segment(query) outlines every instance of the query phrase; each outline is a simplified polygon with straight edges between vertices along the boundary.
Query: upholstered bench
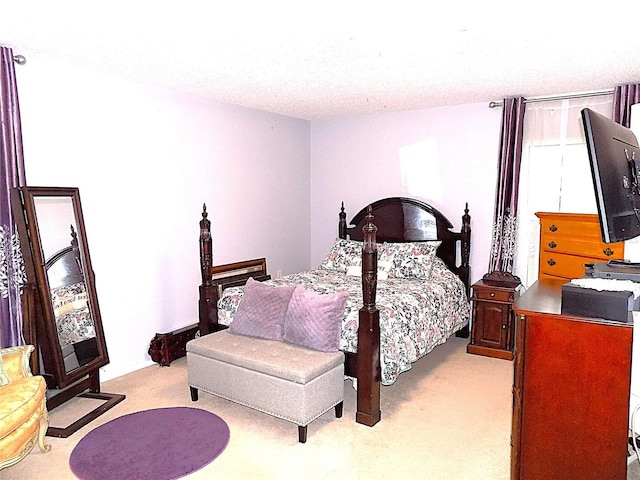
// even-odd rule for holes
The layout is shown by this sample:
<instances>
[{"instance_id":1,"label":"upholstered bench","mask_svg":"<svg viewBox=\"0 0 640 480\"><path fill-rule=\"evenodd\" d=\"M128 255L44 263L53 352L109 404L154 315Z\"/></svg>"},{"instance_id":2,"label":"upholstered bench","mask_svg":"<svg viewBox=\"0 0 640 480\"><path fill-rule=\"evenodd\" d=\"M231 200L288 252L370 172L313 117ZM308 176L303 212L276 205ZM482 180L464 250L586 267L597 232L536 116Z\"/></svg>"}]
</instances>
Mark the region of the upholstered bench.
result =
<instances>
[{"instance_id":1,"label":"upholstered bench","mask_svg":"<svg viewBox=\"0 0 640 480\"><path fill-rule=\"evenodd\" d=\"M187 344L188 383L190 387L192 400L197 402L199 389L297 424L300 443L306 442L308 424L334 407L336 417L342 417L344 393L344 355L341 351L323 352L285 342L235 334L225 330L191 340Z\"/></svg>"}]
</instances>

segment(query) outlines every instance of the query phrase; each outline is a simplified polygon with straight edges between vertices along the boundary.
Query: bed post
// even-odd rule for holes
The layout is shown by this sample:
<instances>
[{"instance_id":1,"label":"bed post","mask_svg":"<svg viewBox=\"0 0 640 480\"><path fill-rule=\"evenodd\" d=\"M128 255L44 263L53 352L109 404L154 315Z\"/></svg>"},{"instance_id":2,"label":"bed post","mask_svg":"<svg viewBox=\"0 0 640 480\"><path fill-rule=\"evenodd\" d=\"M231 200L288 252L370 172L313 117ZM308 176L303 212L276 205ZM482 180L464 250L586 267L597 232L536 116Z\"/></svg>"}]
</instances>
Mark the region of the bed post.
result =
<instances>
[{"instance_id":1,"label":"bed post","mask_svg":"<svg viewBox=\"0 0 640 480\"><path fill-rule=\"evenodd\" d=\"M74 253L76 263L79 271L84 280L85 273L82 267L82 261L77 238L77 234L74 229L73 225L70 225L70 234L72 239L70 244Z\"/></svg>"},{"instance_id":2,"label":"bed post","mask_svg":"<svg viewBox=\"0 0 640 480\"><path fill-rule=\"evenodd\" d=\"M344 239L348 238L347 237L347 232L346 234L347 228L346 215L344 207L344 202L342 202L341 205L341 209L339 213L339 219L338 234L339 238Z\"/></svg>"},{"instance_id":3,"label":"bed post","mask_svg":"<svg viewBox=\"0 0 640 480\"><path fill-rule=\"evenodd\" d=\"M373 223L372 206L368 206L367 221L363 228L364 238L362 253L362 272L363 306L359 312L357 371L357 403L356 422L369 426L373 426L381 420L380 403L380 387L381 383L379 311L376 307L377 270L377 255L376 236L377 228Z\"/></svg>"},{"instance_id":4,"label":"bed post","mask_svg":"<svg viewBox=\"0 0 640 480\"><path fill-rule=\"evenodd\" d=\"M468 203L466 203L464 213L462 217L461 238L461 264L459 270L459 275L465 284L467 296L470 294L470 268L469 263L471 239L470 216L469 214Z\"/></svg>"},{"instance_id":5,"label":"bed post","mask_svg":"<svg viewBox=\"0 0 640 480\"><path fill-rule=\"evenodd\" d=\"M212 251L212 240L210 228L210 223L206 209L206 204L203 204L202 218L200 221L200 263L202 283L199 288L199 329L200 335L205 335L214 331L217 323L217 287L211 283Z\"/></svg>"}]
</instances>

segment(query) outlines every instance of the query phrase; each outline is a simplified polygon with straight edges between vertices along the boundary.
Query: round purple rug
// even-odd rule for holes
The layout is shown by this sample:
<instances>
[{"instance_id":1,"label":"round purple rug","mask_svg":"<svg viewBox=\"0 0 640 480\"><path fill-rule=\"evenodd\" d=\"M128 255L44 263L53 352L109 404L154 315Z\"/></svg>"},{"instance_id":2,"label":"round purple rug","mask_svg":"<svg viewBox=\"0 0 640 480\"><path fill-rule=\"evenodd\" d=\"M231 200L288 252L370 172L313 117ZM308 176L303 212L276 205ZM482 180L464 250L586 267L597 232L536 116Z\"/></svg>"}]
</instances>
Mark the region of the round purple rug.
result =
<instances>
[{"instance_id":1,"label":"round purple rug","mask_svg":"<svg viewBox=\"0 0 640 480\"><path fill-rule=\"evenodd\" d=\"M76 476L83 480L121 480L132 479L167 480L179 478L200 469L214 460L227 446L231 434L226 423L218 416L202 409L183 407L172 407L147 410L122 416L97 427L80 440L72 452L69 460L71 469Z\"/></svg>"}]
</instances>

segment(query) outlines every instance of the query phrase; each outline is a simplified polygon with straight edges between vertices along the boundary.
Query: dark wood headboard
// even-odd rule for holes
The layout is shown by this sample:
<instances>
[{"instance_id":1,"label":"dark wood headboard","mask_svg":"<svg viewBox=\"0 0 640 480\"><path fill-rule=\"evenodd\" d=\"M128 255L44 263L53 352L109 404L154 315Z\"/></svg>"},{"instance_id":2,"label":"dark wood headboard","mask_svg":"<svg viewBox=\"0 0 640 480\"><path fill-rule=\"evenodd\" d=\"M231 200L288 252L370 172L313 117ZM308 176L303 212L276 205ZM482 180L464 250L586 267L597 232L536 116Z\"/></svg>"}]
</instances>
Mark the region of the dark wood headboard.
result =
<instances>
[{"instance_id":1,"label":"dark wood headboard","mask_svg":"<svg viewBox=\"0 0 640 480\"><path fill-rule=\"evenodd\" d=\"M452 223L437 209L419 200L401 197L391 197L378 200L370 204L371 210L374 217L373 223L378 227L377 236L377 242L401 242L439 240L442 242L436 253L454 273L458 274L466 286L469 294L470 273L469 264L470 244L471 238L470 217L467 204L462 217L462 226L460 232L452 231ZM344 203L339 214L339 237L362 241L363 237L362 229L367 220L368 206L359 211L347 225Z\"/></svg>"},{"instance_id":2,"label":"dark wood headboard","mask_svg":"<svg viewBox=\"0 0 640 480\"><path fill-rule=\"evenodd\" d=\"M70 246L66 247L52 255L45 263L45 267L49 283L49 288L52 289L71 285L85 281L82 267L80 253L78 245L77 236L72 226L71 228L71 238Z\"/></svg>"}]
</instances>

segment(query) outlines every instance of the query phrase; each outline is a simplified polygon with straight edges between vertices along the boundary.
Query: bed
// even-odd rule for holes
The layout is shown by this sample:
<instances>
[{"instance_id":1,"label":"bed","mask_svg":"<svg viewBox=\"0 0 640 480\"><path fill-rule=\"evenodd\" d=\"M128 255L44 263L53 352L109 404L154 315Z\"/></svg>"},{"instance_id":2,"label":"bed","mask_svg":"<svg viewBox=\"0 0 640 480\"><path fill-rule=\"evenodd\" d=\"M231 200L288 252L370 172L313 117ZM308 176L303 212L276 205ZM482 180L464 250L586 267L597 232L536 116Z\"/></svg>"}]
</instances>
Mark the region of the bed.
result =
<instances>
[{"instance_id":1,"label":"bed","mask_svg":"<svg viewBox=\"0 0 640 480\"><path fill-rule=\"evenodd\" d=\"M266 275L266 261L252 261L214 267L211 263L211 230L205 206L200 223L200 255L203 282L200 288L200 333L204 334L229 327L243 294L243 285L250 276L277 286L296 284L319 293L349 292L340 334L340 349L346 353L345 374L355 379L358 399L356 422L372 426L380 420L380 385L392 385L401 373L410 369L412 364L454 335L467 336L470 315L469 290L470 217L466 205L462 219L461 231L454 232L450 221L435 208L419 200L393 196L376 201L364 208L347 224L344 204L339 211L338 237L323 262L317 268L272 280Z\"/></svg>"}]
</instances>

